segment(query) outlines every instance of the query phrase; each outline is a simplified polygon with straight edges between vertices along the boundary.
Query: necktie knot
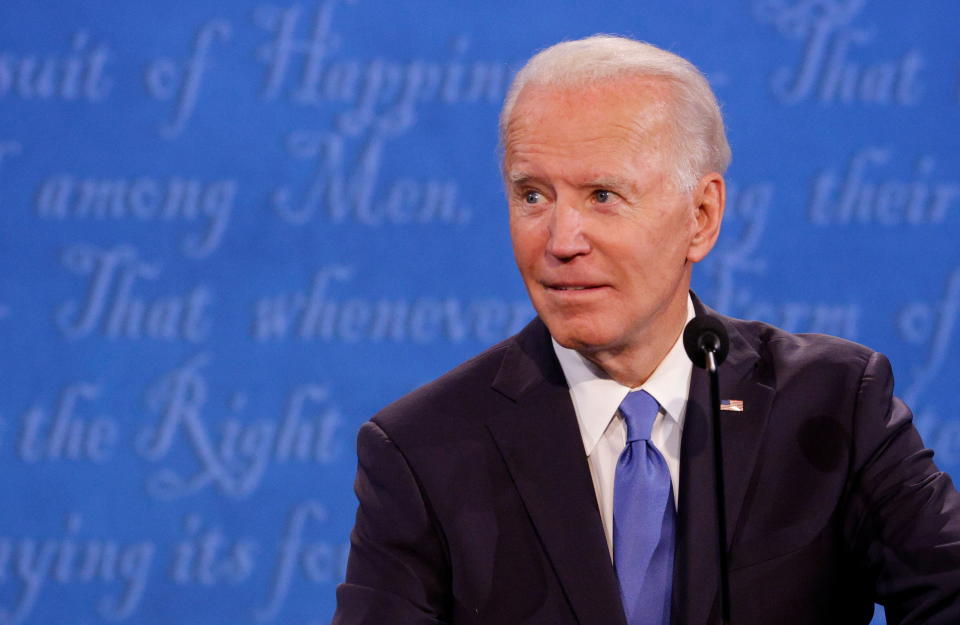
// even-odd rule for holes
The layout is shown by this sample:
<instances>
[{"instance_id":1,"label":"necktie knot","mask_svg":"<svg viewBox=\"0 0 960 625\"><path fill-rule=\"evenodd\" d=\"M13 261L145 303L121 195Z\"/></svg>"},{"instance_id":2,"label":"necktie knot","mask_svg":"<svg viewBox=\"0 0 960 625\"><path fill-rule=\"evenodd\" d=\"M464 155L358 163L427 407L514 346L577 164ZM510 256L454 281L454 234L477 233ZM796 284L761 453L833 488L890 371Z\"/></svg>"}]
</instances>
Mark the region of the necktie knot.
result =
<instances>
[{"instance_id":1,"label":"necktie knot","mask_svg":"<svg viewBox=\"0 0 960 625\"><path fill-rule=\"evenodd\" d=\"M650 394L642 390L628 393L618 408L625 421L627 432L627 442L650 439L654 421L659 411L659 404Z\"/></svg>"}]
</instances>

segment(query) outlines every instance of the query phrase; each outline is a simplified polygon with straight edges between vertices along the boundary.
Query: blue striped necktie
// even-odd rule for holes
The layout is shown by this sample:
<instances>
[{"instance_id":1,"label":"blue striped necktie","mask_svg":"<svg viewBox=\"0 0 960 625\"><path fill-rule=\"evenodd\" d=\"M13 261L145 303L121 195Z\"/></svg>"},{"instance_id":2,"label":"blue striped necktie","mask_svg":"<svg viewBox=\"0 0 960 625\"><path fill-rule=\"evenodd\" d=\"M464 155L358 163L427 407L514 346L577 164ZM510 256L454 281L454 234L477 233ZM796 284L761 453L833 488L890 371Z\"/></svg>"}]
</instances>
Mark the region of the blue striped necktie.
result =
<instances>
[{"instance_id":1,"label":"blue striped necktie","mask_svg":"<svg viewBox=\"0 0 960 625\"><path fill-rule=\"evenodd\" d=\"M674 552L675 513L670 474L665 461L650 439L653 423L659 410L659 403L645 391L636 391L628 394L618 408L626 423L627 443L618 460L615 476L613 534L614 562L620 586L621 597L628 625L669 625Z\"/></svg>"}]
</instances>

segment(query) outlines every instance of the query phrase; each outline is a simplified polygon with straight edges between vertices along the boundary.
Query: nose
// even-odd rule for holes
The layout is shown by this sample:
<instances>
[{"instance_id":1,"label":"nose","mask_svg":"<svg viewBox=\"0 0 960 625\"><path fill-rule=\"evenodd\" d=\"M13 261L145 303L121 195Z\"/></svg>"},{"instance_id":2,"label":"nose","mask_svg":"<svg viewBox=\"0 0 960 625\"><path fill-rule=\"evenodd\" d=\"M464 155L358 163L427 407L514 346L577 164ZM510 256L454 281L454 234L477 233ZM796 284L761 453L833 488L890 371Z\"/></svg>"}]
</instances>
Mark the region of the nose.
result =
<instances>
[{"instance_id":1,"label":"nose","mask_svg":"<svg viewBox=\"0 0 960 625\"><path fill-rule=\"evenodd\" d=\"M558 259L566 261L590 251L589 241L584 231L584 215L574 207L558 205L553 212L549 225L549 238L547 248L547 253Z\"/></svg>"}]
</instances>

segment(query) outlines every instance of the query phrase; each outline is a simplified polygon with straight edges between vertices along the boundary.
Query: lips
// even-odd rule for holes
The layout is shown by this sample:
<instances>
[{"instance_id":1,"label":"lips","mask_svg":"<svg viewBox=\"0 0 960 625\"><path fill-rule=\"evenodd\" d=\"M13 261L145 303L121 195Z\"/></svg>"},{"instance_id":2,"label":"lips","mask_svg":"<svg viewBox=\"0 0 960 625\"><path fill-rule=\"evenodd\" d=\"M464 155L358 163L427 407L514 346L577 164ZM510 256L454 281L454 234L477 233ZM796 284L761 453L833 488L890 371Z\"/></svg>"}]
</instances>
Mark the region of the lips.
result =
<instances>
[{"instance_id":1,"label":"lips","mask_svg":"<svg viewBox=\"0 0 960 625\"><path fill-rule=\"evenodd\" d=\"M599 284L569 283L543 283L543 285L547 290L563 292L572 292L591 291L603 288L607 285Z\"/></svg>"}]
</instances>

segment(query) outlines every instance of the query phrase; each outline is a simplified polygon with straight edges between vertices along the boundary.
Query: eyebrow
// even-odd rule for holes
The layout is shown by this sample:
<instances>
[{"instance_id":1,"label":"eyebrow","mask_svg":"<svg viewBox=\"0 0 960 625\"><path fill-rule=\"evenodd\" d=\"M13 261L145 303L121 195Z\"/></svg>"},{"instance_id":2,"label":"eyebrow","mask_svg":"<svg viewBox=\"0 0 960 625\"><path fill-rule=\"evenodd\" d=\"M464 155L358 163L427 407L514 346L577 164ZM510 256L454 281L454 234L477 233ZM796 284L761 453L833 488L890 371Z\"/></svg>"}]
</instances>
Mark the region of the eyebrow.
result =
<instances>
[{"instance_id":1,"label":"eyebrow","mask_svg":"<svg viewBox=\"0 0 960 625\"><path fill-rule=\"evenodd\" d=\"M509 183L514 184L522 184L530 181L535 179L535 177L526 172L520 171L516 171L514 172L510 172L507 177Z\"/></svg>"},{"instance_id":2,"label":"eyebrow","mask_svg":"<svg viewBox=\"0 0 960 625\"><path fill-rule=\"evenodd\" d=\"M621 189L632 189L633 185L629 180L615 177L599 177L585 182L583 186L598 188Z\"/></svg>"},{"instance_id":3,"label":"eyebrow","mask_svg":"<svg viewBox=\"0 0 960 625\"><path fill-rule=\"evenodd\" d=\"M603 176L587 180L578 185L581 187L597 189L608 189L620 192L625 191L635 191L635 184L628 179L617 177ZM514 171L507 174L507 183L512 186L522 186L531 182L539 182L543 180L537 176L524 171Z\"/></svg>"},{"instance_id":4,"label":"eyebrow","mask_svg":"<svg viewBox=\"0 0 960 625\"><path fill-rule=\"evenodd\" d=\"M581 186L592 186L596 187L609 186L622 187L631 186L631 183L626 179L615 177L597 177L599 178L590 179L581 184ZM508 181L512 183L521 183L533 180L539 180L539 177L523 171L517 171L513 172L509 172L507 176Z\"/></svg>"}]
</instances>

